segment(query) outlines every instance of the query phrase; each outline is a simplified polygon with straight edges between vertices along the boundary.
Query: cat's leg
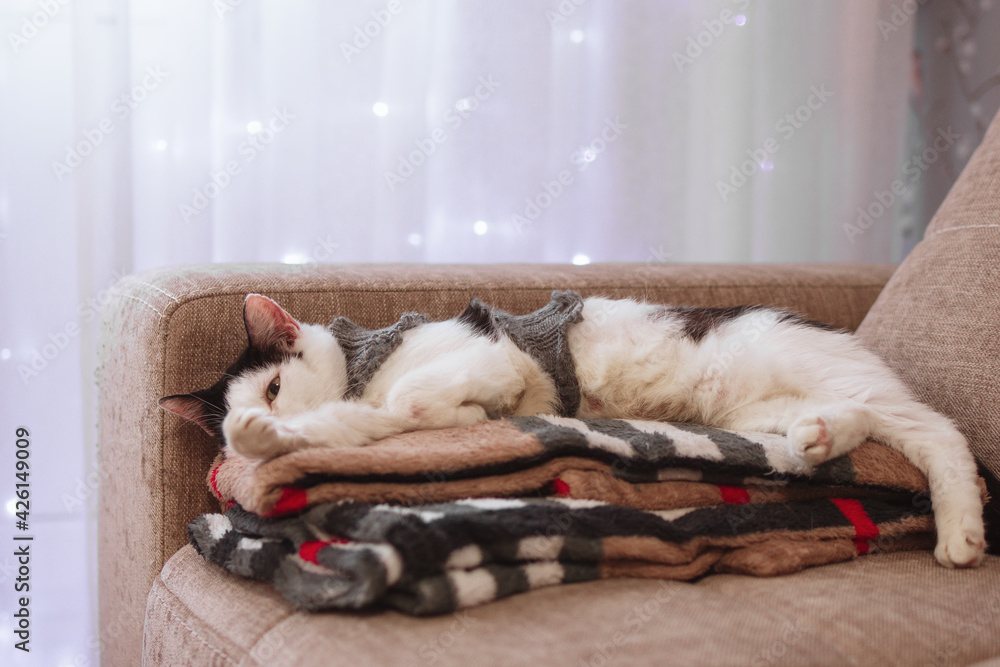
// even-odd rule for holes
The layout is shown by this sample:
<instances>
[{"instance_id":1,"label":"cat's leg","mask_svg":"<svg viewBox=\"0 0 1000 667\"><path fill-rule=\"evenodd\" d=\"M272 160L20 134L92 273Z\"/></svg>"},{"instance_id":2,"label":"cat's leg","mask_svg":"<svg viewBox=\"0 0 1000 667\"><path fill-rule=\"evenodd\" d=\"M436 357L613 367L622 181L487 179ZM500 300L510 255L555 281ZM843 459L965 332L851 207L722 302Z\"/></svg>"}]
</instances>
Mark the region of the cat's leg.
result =
<instances>
[{"instance_id":1,"label":"cat's leg","mask_svg":"<svg viewBox=\"0 0 1000 667\"><path fill-rule=\"evenodd\" d=\"M324 404L312 410L288 417L283 417L261 408L251 408L232 411L223 423L223 431L228 445L237 453L250 458L269 458L307 447L354 447L366 445L376 440L406 431L404 423L388 411L355 401L340 401Z\"/></svg>"},{"instance_id":2,"label":"cat's leg","mask_svg":"<svg viewBox=\"0 0 1000 667\"><path fill-rule=\"evenodd\" d=\"M407 424L409 429L435 429L469 425L486 420L493 411L503 411L511 406L525 390L525 380L513 366L506 352L497 346L484 350L457 351L441 357L406 374L393 385L386 398L386 408Z\"/></svg>"},{"instance_id":3,"label":"cat's leg","mask_svg":"<svg viewBox=\"0 0 1000 667\"><path fill-rule=\"evenodd\" d=\"M985 550L982 505L975 462L964 437L947 418L909 397L903 388L894 388L890 396L876 396L864 402L846 400L827 403L792 397L778 398L747 405L735 411L719 426L740 430L756 430L786 434L793 449L812 465L846 453L870 437L882 441L898 450L928 478L938 538L935 557L943 565L950 567L971 567L981 563Z\"/></svg>"},{"instance_id":4,"label":"cat's leg","mask_svg":"<svg viewBox=\"0 0 1000 667\"><path fill-rule=\"evenodd\" d=\"M950 567L973 567L981 564L985 551L985 534L982 516L983 508L975 462L966 440L950 420L924 405L908 398L874 406L877 418L873 436L895 448L927 476L929 485L937 533L936 559L943 565Z\"/></svg>"}]
</instances>

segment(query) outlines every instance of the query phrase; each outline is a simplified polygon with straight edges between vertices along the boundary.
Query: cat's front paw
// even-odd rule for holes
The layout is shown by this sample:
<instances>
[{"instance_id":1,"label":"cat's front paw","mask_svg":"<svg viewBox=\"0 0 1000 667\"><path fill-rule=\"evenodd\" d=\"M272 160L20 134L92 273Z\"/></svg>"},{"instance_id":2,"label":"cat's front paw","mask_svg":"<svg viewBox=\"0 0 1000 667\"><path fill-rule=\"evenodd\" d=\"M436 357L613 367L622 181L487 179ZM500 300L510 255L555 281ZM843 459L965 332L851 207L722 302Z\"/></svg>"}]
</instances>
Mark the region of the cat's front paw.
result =
<instances>
[{"instance_id":1,"label":"cat's front paw","mask_svg":"<svg viewBox=\"0 0 1000 667\"><path fill-rule=\"evenodd\" d=\"M817 416L801 417L788 428L787 437L795 453L811 466L821 464L830 458L833 445L833 439L825 421Z\"/></svg>"},{"instance_id":2,"label":"cat's front paw","mask_svg":"<svg viewBox=\"0 0 1000 667\"><path fill-rule=\"evenodd\" d=\"M983 523L978 517L970 516L963 516L959 520L946 522L938 527L938 540L934 556L941 565L951 568L958 568L977 567L983 562L985 551L985 540Z\"/></svg>"},{"instance_id":3,"label":"cat's front paw","mask_svg":"<svg viewBox=\"0 0 1000 667\"><path fill-rule=\"evenodd\" d=\"M278 419L263 408L248 408L231 411L223 423L223 432L230 447L237 453L248 458L263 459L270 458L285 453L289 448L288 437Z\"/></svg>"}]
</instances>

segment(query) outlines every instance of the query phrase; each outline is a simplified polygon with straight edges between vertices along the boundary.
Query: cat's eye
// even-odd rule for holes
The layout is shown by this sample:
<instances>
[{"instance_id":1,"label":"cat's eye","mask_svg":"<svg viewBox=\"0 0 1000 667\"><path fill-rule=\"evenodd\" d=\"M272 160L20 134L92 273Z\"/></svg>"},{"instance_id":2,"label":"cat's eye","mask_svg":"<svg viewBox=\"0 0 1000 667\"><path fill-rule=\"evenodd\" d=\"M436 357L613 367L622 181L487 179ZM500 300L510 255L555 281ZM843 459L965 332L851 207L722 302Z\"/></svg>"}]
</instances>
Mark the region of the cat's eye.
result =
<instances>
[{"instance_id":1,"label":"cat's eye","mask_svg":"<svg viewBox=\"0 0 1000 667\"><path fill-rule=\"evenodd\" d=\"M273 402L276 398L279 392L280 388L280 376L274 378L270 383L267 388L266 393L266 397L269 402Z\"/></svg>"}]
</instances>

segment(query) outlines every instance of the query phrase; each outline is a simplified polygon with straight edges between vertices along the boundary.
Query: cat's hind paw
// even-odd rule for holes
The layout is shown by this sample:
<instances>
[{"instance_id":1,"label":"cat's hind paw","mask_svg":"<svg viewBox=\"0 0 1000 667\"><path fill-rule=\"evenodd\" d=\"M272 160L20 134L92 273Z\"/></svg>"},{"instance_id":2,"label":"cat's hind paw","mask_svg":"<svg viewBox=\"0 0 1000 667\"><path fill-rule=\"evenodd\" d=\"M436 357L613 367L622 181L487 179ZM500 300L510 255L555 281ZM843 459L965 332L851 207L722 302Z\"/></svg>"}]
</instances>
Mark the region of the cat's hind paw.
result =
<instances>
[{"instance_id":1,"label":"cat's hind paw","mask_svg":"<svg viewBox=\"0 0 1000 667\"><path fill-rule=\"evenodd\" d=\"M814 466L824 462L830 458L833 445L833 439L825 421L817 416L799 418L788 429L787 437L790 442L794 452L803 458L809 465Z\"/></svg>"},{"instance_id":2,"label":"cat's hind paw","mask_svg":"<svg viewBox=\"0 0 1000 667\"><path fill-rule=\"evenodd\" d=\"M983 561L986 547L982 522L974 517L964 517L950 525L938 527L938 541L935 551L935 557L941 565L951 568L966 568L979 566Z\"/></svg>"}]
</instances>

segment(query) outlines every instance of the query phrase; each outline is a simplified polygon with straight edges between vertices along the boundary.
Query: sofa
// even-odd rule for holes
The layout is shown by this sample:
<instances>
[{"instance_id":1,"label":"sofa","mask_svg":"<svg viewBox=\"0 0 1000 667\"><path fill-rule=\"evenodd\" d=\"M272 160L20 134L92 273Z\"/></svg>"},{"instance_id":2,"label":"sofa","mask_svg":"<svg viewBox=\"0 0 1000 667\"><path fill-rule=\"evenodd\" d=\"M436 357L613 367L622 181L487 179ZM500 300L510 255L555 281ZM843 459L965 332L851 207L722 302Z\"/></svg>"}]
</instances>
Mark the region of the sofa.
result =
<instances>
[{"instance_id":1,"label":"sofa","mask_svg":"<svg viewBox=\"0 0 1000 667\"><path fill-rule=\"evenodd\" d=\"M654 302L707 306L759 303L795 309L809 318L857 332L863 342L888 360L921 399L954 418L968 438L994 497L1000 468L1000 123L995 123L933 220L924 239L902 265L821 264L743 265L610 264L579 267L558 265L203 265L157 270L123 278L103 316L100 339L100 448L99 581L100 649L104 665L279 665L728 664L1000 664L1000 556L990 554L979 569L951 570L938 566L929 550L876 554L771 579L717 573L689 583L623 579L574 584L538 590L446 616L416 618L391 611L311 614L295 610L267 585L237 578L202 560L188 543L186 526L195 515L220 509L206 487L206 474L218 449L200 429L156 407L158 397L210 385L244 346L240 304L248 291L271 295L299 320L325 322L342 314L367 327L385 326L409 309L443 319L457 314L473 295L517 314L543 306L553 289L572 288L583 294L641 298ZM987 507L992 544L1000 544L995 502Z\"/></svg>"}]
</instances>

